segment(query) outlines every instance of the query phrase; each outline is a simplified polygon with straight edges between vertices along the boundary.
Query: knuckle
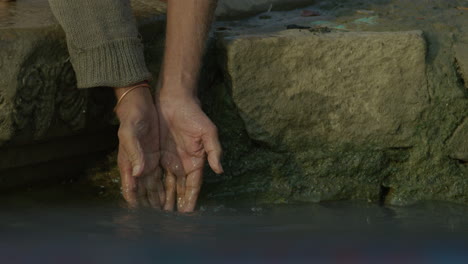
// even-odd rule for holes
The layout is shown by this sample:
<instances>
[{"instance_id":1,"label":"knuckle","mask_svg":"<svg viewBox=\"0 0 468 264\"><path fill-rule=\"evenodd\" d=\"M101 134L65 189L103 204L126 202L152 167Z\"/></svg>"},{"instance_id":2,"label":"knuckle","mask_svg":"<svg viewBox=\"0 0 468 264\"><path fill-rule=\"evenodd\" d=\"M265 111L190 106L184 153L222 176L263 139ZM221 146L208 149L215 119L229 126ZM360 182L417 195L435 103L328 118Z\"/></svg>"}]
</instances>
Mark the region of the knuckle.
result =
<instances>
[{"instance_id":1,"label":"knuckle","mask_svg":"<svg viewBox=\"0 0 468 264\"><path fill-rule=\"evenodd\" d=\"M137 151L133 151L128 153L127 152L127 157L131 162L138 161L142 161L143 158L141 153Z\"/></svg>"},{"instance_id":2,"label":"knuckle","mask_svg":"<svg viewBox=\"0 0 468 264\"><path fill-rule=\"evenodd\" d=\"M192 157L201 158L203 158L205 154L205 151L203 145L199 144L195 145L194 145L189 149L187 149L187 153Z\"/></svg>"},{"instance_id":3,"label":"knuckle","mask_svg":"<svg viewBox=\"0 0 468 264\"><path fill-rule=\"evenodd\" d=\"M128 128L124 127L121 126L118 131L118 137L120 141L124 140L131 136L131 132Z\"/></svg>"}]
</instances>

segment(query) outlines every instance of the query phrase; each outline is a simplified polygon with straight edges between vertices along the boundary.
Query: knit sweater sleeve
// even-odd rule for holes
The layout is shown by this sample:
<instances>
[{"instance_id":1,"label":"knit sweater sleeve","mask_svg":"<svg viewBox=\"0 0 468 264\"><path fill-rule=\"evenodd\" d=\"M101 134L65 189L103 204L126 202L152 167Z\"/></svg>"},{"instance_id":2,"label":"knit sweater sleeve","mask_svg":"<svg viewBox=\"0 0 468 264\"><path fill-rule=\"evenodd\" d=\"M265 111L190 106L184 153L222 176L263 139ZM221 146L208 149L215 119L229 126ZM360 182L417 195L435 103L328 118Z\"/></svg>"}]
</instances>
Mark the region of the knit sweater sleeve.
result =
<instances>
[{"instance_id":1,"label":"knit sweater sleeve","mask_svg":"<svg viewBox=\"0 0 468 264\"><path fill-rule=\"evenodd\" d=\"M152 77L145 64L142 44L137 29L135 20L133 16L129 0L49 0L52 11L66 33L68 49L73 67L76 72L78 87L83 88L102 86L116 87L129 85Z\"/></svg>"}]
</instances>

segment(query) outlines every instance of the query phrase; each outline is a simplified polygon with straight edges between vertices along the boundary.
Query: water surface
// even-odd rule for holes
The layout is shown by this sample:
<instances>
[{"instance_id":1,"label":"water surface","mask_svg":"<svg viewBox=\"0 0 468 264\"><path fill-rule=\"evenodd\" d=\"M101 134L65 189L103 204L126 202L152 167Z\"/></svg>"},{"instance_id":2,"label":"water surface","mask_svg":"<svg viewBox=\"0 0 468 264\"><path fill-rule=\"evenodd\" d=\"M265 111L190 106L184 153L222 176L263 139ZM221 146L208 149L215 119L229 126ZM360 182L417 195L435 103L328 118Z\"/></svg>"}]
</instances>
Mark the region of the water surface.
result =
<instances>
[{"instance_id":1,"label":"water surface","mask_svg":"<svg viewBox=\"0 0 468 264\"><path fill-rule=\"evenodd\" d=\"M103 200L96 195L70 184L57 187L20 193L0 197L2 208L0 215L0 263L42 262L53 263L97 263L102 261L116 263L153 263L158 260L204 262L209 261L270 263L287 261L302 262L316 261L333 263L366 262L394 263L401 260L406 262L445 263L448 259L467 263L468 258L468 206L431 202L403 208L389 208L363 202L338 202L317 204L262 206L227 206L220 204L202 204L199 211L188 215L161 212L148 209L132 210L122 207L120 202Z\"/></svg>"}]
</instances>

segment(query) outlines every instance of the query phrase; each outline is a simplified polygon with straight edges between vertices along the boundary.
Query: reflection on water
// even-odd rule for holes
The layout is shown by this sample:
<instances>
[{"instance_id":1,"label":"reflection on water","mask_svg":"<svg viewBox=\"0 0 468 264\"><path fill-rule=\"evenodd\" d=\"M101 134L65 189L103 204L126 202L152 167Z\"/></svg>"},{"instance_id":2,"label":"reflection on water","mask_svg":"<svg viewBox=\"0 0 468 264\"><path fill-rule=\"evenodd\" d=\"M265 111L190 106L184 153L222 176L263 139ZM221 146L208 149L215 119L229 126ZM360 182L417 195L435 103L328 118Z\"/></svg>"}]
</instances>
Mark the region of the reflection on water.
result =
<instances>
[{"instance_id":1,"label":"reflection on water","mask_svg":"<svg viewBox=\"0 0 468 264\"><path fill-rule=\"evenodd\" d=\"M304 205L288 205L265 207L225 207L221 205L202 205L201 210L190 215L143 210L132 211L122 207L116 202L103 201L91 194L65 186L59 189L38 191L0 197L2 208L0 215L0 264L12 259L20 261L44 260L55 263L82 263L89 260L122 263L128 262L153 263L158 260L227 260L236 263L247 260L269 262L294 259L297 263L308 260L340 262L348 263L352 259L362 262L373 262L394 263L399 259L407 261L417 261L435 257L445 260L449 257L458 256L460 260L468 260L468 207L458 205L433 203L401 208L387 208L360 202L340 202ZM382 260L382 255L388 256Z\"/></svg>"}]
</instances>

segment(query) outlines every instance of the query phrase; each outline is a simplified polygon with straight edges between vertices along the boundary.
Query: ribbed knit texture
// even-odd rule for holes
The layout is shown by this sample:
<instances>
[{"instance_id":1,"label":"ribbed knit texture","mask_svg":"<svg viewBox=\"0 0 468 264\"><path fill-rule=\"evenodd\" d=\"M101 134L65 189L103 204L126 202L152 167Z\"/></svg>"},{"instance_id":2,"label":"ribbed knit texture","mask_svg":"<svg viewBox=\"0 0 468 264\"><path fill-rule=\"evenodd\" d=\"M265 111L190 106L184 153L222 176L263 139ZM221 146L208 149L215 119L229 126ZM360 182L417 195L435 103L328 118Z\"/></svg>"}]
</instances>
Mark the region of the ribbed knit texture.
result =
<instances>
[{"instance_id":1,"label":"ribbed knit texture","mask_svg":"<svg viewBox=\"0 0 468 264\"><path fill-rule=\"evenodd\" d=\"M135 20L134 19L129 0L48 0L54 14L66 33L69 53L77 78L78 88L87 88L101 86L117 87L130 85L140 81L150 79L151 75L146 66L143 54L143 47L139 38Z\"/></svg>"}]
</instances>

